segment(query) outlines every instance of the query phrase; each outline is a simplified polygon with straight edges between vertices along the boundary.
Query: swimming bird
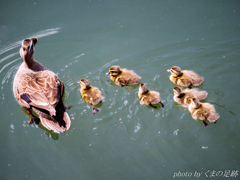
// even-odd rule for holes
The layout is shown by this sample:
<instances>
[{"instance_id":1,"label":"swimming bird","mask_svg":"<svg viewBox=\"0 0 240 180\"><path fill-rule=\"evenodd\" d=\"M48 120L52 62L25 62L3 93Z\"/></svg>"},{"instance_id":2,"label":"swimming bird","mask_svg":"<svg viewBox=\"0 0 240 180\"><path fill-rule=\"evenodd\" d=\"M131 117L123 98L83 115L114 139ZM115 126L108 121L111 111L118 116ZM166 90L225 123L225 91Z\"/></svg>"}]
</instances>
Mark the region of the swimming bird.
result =
<instances>
[{"instance_id":1,"label":"swimming bird","mask_svg":"<svg viewBox=\"0 0 240 180\"><path fill-rule=\"evenodd\" d=\"M25 108L30 116L29 124L35 123L37 124L41 121L42 125L48 129L48 130L52 130L57 133L63 132L69 129L71 124L71 121L66 111L65 112L66 108L62 100L64 93L64 85L57 75L53 72L45 67L41 64L35 60L33 58L35 50L35 46L38 41L37 37L30 39L23 39L20 50L20 55L24 62L20 66L15 76L13 84L13 90L15 98L19 102L21 106ZM32 113L34 112L40 117L38 118Z\"/></svg>"},{"instance_id":2,"label":"swimming bird","mask_svg":"<svg viewBox=\"0 0 240 180\"><path fill-rule=\"evenodd\" d=\"M192 98L191 101L190 106L189 104L188 109L191 114L193 119L198 119L202 120L205 126L209 125L206 123L207 119L210 123L216 123L216 122L220 117L218 113L217 114L213 105L209 103L201 103L198 98Z\"/></svg>"},{"instance_id":3,"label":"swimming bird","mask_svg":"<svg viewBox=\"0 0 240 180\"><path fill-rule=\"evenodd\" d=\"M144 104L149 105L155 108L157 108L152 104L156 104L160 103L164 108L164 104L161 102L160 93L155 91L149 90L147 88L145 84L143 83L142 82L139 86L139 90L138 95L140 103L140 104Z\"/></svg>"},{"instance_id":4,"label":"swimming bird","mask_svg":"<svg viewBox=\"0 0 240 180\"><path fill-rule=\"evenodd\" d=\"M118 66L112 66L109 68L109 72L106 73L106 75L109 75L110 73L110 79L116 83L118 85L124 86L131 85L136 85L140 83L141 77L136 74L133 70L122 69Z\"/></svg>"},{"instance_id":5,"label":"swimming bird","mask_svg":"<svg viewBox=\"0 0 240 180\"><path fill-rule=\"evenodd\" d=\"M77 83L79 83L81 87L80 92L82 97L86 102L92 106L93 115L94 114L98 113L99 110L92 105L96 105L102 102L103 98L101 91L96 87L90 86L90 84L88 80L86 79L82 79Z\"/></svg>"},{"instance_id":6,"label":"swimming bird","mask_svg":"<svg viewBox=\"0 0 240 180\"><path fill-rule=\"evenodd\" d=\"M173 68L166 70L171 73L170 78L171 81L176 84L180 86L183 86L191 88L191 86L198 86L202 84L204 80L204 78L200 76L193 71L186 70L182 70L178 67L176 66L171 67Z\"/></svg>"},{"instance_id":7,"label":"swimming bird","mask_svg":"<svg viewBox=\"0 0 240 180\"><path fill-rule=\"evenodd\" d=\"M174 96L174 101L180 104L184 107L189 107L187 106L191 103L191 99L195 97L199 99L200 100L202 100L206 98L208 94L207 91L198 91L200 90L193 88L195 89L185 89L184 91L179 87L175 87L173 88Z\"/></svg>"}]
</instances>

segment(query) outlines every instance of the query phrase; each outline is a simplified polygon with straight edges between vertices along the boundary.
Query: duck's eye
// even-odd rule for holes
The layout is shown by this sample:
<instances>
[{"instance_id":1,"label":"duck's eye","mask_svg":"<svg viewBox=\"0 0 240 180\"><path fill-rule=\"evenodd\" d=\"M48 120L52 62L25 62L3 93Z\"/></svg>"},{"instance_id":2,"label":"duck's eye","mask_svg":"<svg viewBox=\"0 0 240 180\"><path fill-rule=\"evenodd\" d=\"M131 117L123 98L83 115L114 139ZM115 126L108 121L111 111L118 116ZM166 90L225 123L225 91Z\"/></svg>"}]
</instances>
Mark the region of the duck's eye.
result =
<instances>
[{"instance_id":1,"label":"duck's eye","mask_svg":"<svg viewBox=\"0 0 240 180\"><path fill-rule=\"evenodd\" d=\"M23 51L27 50L23 47L23 49L22 47Z\"/></svg>"}]
</instances>

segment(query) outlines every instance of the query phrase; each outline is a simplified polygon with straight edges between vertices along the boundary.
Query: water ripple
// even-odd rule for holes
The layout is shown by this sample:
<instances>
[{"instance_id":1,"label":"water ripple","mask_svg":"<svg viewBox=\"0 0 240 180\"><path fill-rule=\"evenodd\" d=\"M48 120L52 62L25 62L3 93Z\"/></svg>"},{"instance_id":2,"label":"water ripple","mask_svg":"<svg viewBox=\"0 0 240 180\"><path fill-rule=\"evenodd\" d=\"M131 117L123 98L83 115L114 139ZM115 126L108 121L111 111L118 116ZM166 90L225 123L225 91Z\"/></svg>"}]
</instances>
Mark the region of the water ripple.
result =
<instances>
[{"instance_id":1,"label":"water ripple","mask_svg":"<svg viewBox=\"0 0 240 180\"><path fill-rule=\"evenodd\" d=\"M31 35L32 36L26 37L29 38L35 37L39 38L51 35L58 33L61 28L50 28L52 29L48 29L40 31ZM22 40L15 42L9 45L3 49L0 50L0 55L13 49L20 46L22 41Z\"/></svg>"}]
</instances>

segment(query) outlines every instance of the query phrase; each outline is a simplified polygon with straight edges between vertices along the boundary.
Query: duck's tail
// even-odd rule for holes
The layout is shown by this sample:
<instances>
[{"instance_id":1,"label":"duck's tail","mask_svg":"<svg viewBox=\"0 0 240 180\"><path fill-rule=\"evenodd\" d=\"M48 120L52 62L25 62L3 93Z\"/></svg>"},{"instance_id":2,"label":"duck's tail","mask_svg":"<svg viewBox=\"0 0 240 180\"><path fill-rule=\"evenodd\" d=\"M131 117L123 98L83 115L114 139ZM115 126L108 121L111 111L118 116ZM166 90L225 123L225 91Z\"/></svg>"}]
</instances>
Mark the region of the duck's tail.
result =
<instances>
[{"instance_id":1,"label":"duck's tail","mask_svg":"<svg viewBox=\"0 0 240 180\"><path fill-rule=\"evenodd\" d=\"M52 130L57 133L63 132L69 129L71 125L71 121L68 115L65 111L66 108L61 100L58 104L55 109L56 109L56 116L50 116L49 112L48 112L45 110L33 107L32 106L33 111L37 113L41 121L42 125L48 129L48 130Z\"/></svg>"},{"instance_id":2,"label":"duck's tail","mask_svg":"<svg viewBox=\"0 0 240 180\"><path fill-rule=\"evenodd\" d=\"M56 133L64 132L65 131L69 129L71 125L71 121L67 113L68 112L64 112L64 114L63 119L66 125L66 127L62 126L60 126L58 122L56 120L54 121L48 119L40 116L40 118L42 125L48 129L48 130L52 130Z\"/></svg>"}]
</instances>

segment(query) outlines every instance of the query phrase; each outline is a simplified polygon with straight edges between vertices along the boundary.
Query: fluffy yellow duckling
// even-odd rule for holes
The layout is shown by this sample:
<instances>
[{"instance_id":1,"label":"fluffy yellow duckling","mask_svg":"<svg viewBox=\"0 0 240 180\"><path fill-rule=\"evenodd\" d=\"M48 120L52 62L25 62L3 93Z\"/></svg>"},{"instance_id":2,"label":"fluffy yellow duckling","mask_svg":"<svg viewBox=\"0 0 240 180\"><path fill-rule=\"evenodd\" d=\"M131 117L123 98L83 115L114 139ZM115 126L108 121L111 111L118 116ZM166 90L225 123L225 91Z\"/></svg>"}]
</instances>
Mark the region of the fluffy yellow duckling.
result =
<instances>
[{"instance_id":1,"label":"fluffy yellow duckling","mask_svg":"<svg viewBox=\"0 0 240 180\"><path fill-rule=\"evenodd\" d=\"M109 72L106 73L106 75L109 75L110 73L110 79L116 83L117 85L121 84L121 86L134 85L138 84L140 82L141 78L141 77L136 74L133 70L122 69L121 70L119 66L112 66L109 68Z\"/></svg>"},{"instance_id":2,"label":"fluffy yellow duckling","mask_svg":"<svg viewBox=\"0 0 240 180\"><path fill-rule=\"evenodd\" d=\"M180 86L183 86L191 88L191 86L198 86L202 84L204 80L204 78L195 73L195 72L187 70L182 70L178 67L177 66L173 66L171 69L167 70L167 71L171 73L170 80L174 83Z\"/></svg>"},{"instance_id":3,"label":"fluffy yellow duckling","mask_svg":"<svg viewBox=\"0 0 240 180\"><path fill-rule=\"evenodd\" d=\"M216 123L216 122L220 117L216 112L214 106L212 104L208 103L201 103L197 98L193 98L192 97L191 102L188 107L188 109L191 114L193 119L198 119L202 120L205 126L207 126L206 120L207 120L211 123Z\"/></svg>"},{"instance_id":4,"label":"fluffy yellow duckling","mask_svg":"<svg viewBox=\"0 0 240 180\"><path fill-rule=\"evenodd\" d=\"M195 97L199 99L200 100L202 100L206 98L208 94L207 91L200 91L197 89L185 89L184 91L179 87L174 87L173 89L174 95L173 100L174 98L174 101L180 104L184 107L189 107L187 106L191 103L191 99Z\"/></svg>"},{"instance_id":5,"label":"fluffy yellow duckling","mask_svg":"<svg viewBox=\"0 0 240 180\"><path fill-rule=\"evenodd\" d=\"M160 103L164 108L164 104L161 102L160 93L155 91L148 90L145 84L143 83L142 82L139 86L139 90L138 95L140 103L140 104L144 104L149 105L155 108L157 108L152 104L156 104Z\"/></svg>"},{"instance_id":6,"label":"fluffy yellow duckling","mask_svg":"<svg viewBox=\"0 0 240 180\"><path fill-rule=\"evenodd\" d=\"M81 87L80 92L82 97L86 102L92 106L92 107L93 114L99 113L98 112L99 110L97 108L93 107L93 105L96 105L102 102L103 98L101 91L97 88L92 86L91 87L89 81L85 79L81 79L78 83L79 83Z\"/></svg>"}]
</instances>

